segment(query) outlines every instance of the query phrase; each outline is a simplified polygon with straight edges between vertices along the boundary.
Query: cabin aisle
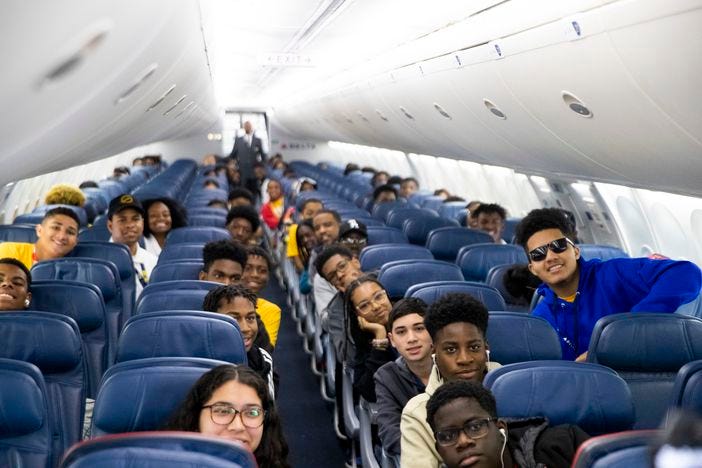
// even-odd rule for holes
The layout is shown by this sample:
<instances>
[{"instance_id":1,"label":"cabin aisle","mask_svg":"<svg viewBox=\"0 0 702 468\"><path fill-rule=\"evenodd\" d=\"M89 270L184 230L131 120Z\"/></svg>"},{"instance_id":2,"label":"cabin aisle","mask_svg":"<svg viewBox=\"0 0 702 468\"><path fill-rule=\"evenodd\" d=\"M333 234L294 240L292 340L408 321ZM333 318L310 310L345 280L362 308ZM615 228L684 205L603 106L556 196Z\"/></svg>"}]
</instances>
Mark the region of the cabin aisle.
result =
<instances>
[{"instance_id":1,"label":"cabin aisle","mask_svg":"<svg viewBox=\"0 0 702 468\"><path fill-rule=\"evenodd\" d=\"M263 292L263 297L279 305L283 309L281 324L274 356L274 366L280 377L280 391L277 399L283 424L283 429L290 448L289 462L293 468L317 467L328 467L332 468L344 466L344 452L335 435L331 408L324 402L319 393L319 382L310 369L310 357L303 351L301 338L297 335L295 322L286 303L286 294L278 285L275 277L271 274L271 280Z\"/></svg>"}]
</instances>

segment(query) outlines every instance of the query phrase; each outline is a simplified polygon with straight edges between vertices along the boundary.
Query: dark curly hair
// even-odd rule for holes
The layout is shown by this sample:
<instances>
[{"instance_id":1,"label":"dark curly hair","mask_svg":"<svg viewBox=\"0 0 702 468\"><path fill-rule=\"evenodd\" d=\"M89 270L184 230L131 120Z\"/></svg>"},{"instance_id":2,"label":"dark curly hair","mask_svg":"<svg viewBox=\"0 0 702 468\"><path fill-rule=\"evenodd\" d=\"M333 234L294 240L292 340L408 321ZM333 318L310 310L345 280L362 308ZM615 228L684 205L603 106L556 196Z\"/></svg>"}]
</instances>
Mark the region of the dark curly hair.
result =
<instances>
[{"instance_id":1,"label":"dark curly hair","mask_svg":"<svg viewBox=\"0 0 702 468\"><path fill-rule=\"evenodd\" d=\"M470 215L476 217L482 213L489 214L497 213L503 221L507 216L507 212L501 205L494 203L481 203Z\"/></svg>"},{"instance_id":2,"label":"dark curly hair","mask_svg":"<svg viewBox=\"0 0 702 468\"><path fill-rule=\"evenodd\" d=\"M391 332L394 321L410 314L417 314L422 317L426 317L428 307L425 301L419 298L409 297L408 298L404 298L395 303L390 313L386 327L387 331Z\"/></svg>"},{"instance_id":3,"label":"dark curly hair","mask_svg":"<svg viewBox=\"0 0 702 468\"><path fill-rule=\"evenodd\" d=\"M221 239L223 240L212 241L206 244L203 249L203 271L208 272L214 261L221 259L230 260L241 265L242 270L245 268L247 257L246 249L239 244L230 239Z\"/></svg>"},{"instance_id":4,"label":"dark curly hair","mask_svg":"<svg viewBox=\"0 0 702 468\"><path fill-rule=\"evenodd\" d=\"M252 232L255 232L260 227L260 222L258 214L253 207L244 205L245 206L236 206L230 209L227 215L225 225L229 225L231 221L237 218L241 218L245 219L249 221L252 227Z\"/></svg>"},{"instance_id":5,"label":"dark curly hair","mask_svg":"<svg viewBox=\"0 0 702 468\"><path fill-rule=\"evenodd\" d=\"M437 389L426 403L426 408L427 414L426 419L430 426L432 431L436 431L434 418L439 409L457 399L464 398L474 399L479 404L482 409L486 411L491 418L496 418L497 414L496 401L492 393L480 383L473 381L460 379L445 383Z\"/></svg>"},{"instance_id":6,"label":"dark curly hair","mask_svg":"<svg viewBox=\"0 0 702 468\"><path fill-rule=\"evenodd\" d=\"M203 311L210 312L218 312L220 302L224 299L228 301L231 301L238 297L242 297L252 303L255 307L257 303L257 295L244 286L237 284L230 284L217 287L208 292L203 301Z\"/></svg>"},{"instance_id":7,"label":"dark curly hair","mask_svg":"<svg viewBox=\"0 0 702 468\"><path fill-rule=\"evenodd\" d=\"M488 325L488 311L484 304L474 297L465 293L448 293L439 299L430 306L428 313L425 318L425 325L433 340L436 341L436 336L439 331L448 325L459 322L464 322L476 325L485 339Z\"/></svg>"},{"instance_id":8,"label":"dark curly hair","mask_svg":"<svg viewBox=\"0 0 702 468\"><path fill-rule=\"evenodd\" d=\"M47 211L44 215L41 222L42 224L47 220L52 217L59 215L63 215L69 217L75 221L78 227L80 227L80 220L76 212L69 208L64 206L58 206Z\"/></svg>"},{"instance_id":9,"label":"dark curly hair","mask_svg":"<svg viewBox=\"0 0 702 468\"><path fill-rule=\"evenodd\" d=\"M235 187L229 191L228 198L229 201L233 200L237 198L244 198L249 201L251 205L255 205L255 200L254 196L251 191L241 187Z\"/></svg>"},{"instance_id":10,"label":"dark curly hair","mask_svg":"<svg viewBox=\"0 0 702 468\"><path fill-rule=\"evenodd\" d=\"M391 192L395 195L396 199L398 196L398 192L392 184L391 186L388 182L388 184L381 185L375 188L372 195L373 200L375 201L381 193L386 192Z\"/></svg>"},{"instance_id":11,"label":"dark curly hair","mask_svg":"<svg viewBox=\"0 0 702 468\"><path fill-rule=\"evenodd\" d=\"M172 226L171 225L171 230L187 226L188 222L186 212L184 208L180 203L173 199L164 197L165 198L159 198L144 200L142 204L144 210L145 216L143 232L144 237L150 237L152 233L149 228L148 215L149 208L155 203L160 202L164 204L168 208L170 213Z\"/></svg>"},{"instance_id":12,"label":"dark curly hair","mask_svg":"<svg viewBox=\"0 0 702 468\"><path fill-rule=\"evenodd\" d=\"M269 271L272 274L275 267L273 260L271 256L267 250L260 246L256 245L246 246L247 259L252 256L256 256L261 257L266 261Z\"/></svg>"},{"instance_id":13,"label":"dark curly hair","mask_svg":"<svg viewBox=\"0 0 702 468\"><path fill-rule=\"evenodd\" d=\"M564 235L569 237L573 235L573 226L561 209L545 208L543 209L536 209L529 212L515 228L515 243L522 246L526 251L528 241L531 236L540 231L548 229L559 229Z\"/></svg>"},{"instance_id":14,"label":"dark curly hair","mask_svg":"<svg viewBox=\"0 0 702 468\"><path fill-rule=\"evenodd\" d=\"M318 274L323 278L328 281L328 278L324 275L323 270L323 266L329 259L335 255L339 255L347 259L351 260L353 257L353 253L347 248L341 245L342 244L335 243L324 248L315 260L315 268Z\"/></svg>"},{"instance_id":15,"label":"dark curly hair","mask_svg":"<svg viewBox=\"0 0 702 468\"><path fill-rule=\"evenodd\" d=\"M27 284L27 291L31 293L31 285L32 279L30 271L22 262L14 258L7 257L3 258L0 258L0 264L4 264L13 265L17 267L25 273Z\"/></svg>"},{"instance_id":16,"label":"dark curly hair","mask_svg":"<svg viewBox=\"0 0 702 468\"><path fill-rule=\"evenodd\" d=\"M305 267L307 268L308 263L311 253L304 244L300 228L303 226L309 227L314 234L314 227L311 219L307 219L300 222L295 233L300 259Z\"/></svg>"},{"instance_id":17,"label":"dark curly hair","mask_svg":"<svg viewBox=\"0 0 702 468\"><path fill-rule=\"evenodd\" d=\"M262 439L255 451L254 455L259 466L267 468L290 468L287 459L289 449L283 433L279 415L274 401L269 394L267 385L261 377L254 371L244 365L222 365L214 368L201 376L189 391L184 401L174 413L164 429L169 430L175 430L195 432L199 432L199 418L203 407L218 388L230 381L236 381L255 390L262 403L265 413Z\"/></svg>"}]
</instances>

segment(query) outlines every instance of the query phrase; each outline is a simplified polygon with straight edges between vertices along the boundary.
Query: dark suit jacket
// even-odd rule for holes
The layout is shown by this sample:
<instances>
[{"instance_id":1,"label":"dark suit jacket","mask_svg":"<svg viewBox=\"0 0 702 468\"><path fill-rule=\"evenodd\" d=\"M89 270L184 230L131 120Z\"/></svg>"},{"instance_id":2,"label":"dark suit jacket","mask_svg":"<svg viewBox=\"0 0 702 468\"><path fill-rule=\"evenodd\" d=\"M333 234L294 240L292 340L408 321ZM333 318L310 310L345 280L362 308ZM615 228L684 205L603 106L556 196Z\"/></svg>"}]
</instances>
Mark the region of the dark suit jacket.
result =
<instances>
[{"instance_id":1,"label":"dark suit jacket","mask_svg":"<svg viewBox=\"0 0 702 468\"><path fill-rule=\"evenodd\" d=\"M231 158L238 160L239 167L242 175L242 180L245 180L250 177L253 177L253 164L258 161L264 162L266 159L266 154L264 153L261 139L255 136L255 133L252 138L252 142L250 148L247 144L244 136L236 137L234 143L233 148L230 154Z\"/></svg>"}]
</instances>

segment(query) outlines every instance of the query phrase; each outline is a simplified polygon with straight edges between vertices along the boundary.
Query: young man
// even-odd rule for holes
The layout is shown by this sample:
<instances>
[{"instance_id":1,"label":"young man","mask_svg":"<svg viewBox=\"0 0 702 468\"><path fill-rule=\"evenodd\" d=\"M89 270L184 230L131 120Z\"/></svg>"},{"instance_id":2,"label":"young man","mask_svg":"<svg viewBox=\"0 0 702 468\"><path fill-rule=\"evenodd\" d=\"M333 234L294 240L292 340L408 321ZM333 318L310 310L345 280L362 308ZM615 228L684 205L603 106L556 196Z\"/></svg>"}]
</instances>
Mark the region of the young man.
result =
<instances>
[{"instance_id":1,"label":"young man","mask_svg":"<svg viewBox=\"0 0 702 468\"><path fill-rule=\"evenodd\" d=\"M299 273L303 270L304 266L299 255L299 250L296 237L298 224L293 224L288 227L286 253L287 257L292 258L296 269ZM317 213L323 209L323 204L319 199L311 198L304 201L300 208L300 214L299 218L300 222L309 219L311 220Z\"/></svg>"},{"instance_id":2,"label":"young man","mask_svg":"<svg viewBox=\"0 0 702 468\"><path fill-rule=\"evenodd\" d=\"M473 229L479 229L478 224L478 219L476 213L476 209L480 206L481 202L476 200L472 200L465 206L468 211L468 215L466 218L467 227Z\"/></svg>"},{"instance_id":3,"label":"young man","mask_svg":"<svg viewBox=\"0 0 702 468\"><path fill-rule=\"evenodd\" d=\"M592 331L597 320L611 314L626 312L674 312L678 307L691 301L699 296L702 283L702 275L698 267L687 261L655 260L644 258L621 258L604 261L582 259L578 248L568 236L572 228L563 215L554 215L552 210L537 209L530 212L518 225L515 234L517 243L523 246L529 258L528 269L544 283L538 288L537 293L545 297L531 313L547 320L559 334L564 359L585 361Z\"/></svg>"},{"instance_id":4,"label":"young man","mask_svg":"<svg viewBox=\"0 0 702 468\"><path fill-rule=\"evenodd\" d=\"M387 325L389 341L400 355L395 361L384 364L374 375L378 411L376 419L379 437L386 452L394 456L400 456L400 423L402 410L410 399L425 391L433 364L432 355L433 347L431 338L423 322L427 312L427 304L420 299L410 297L398 301L393 307Z\"/></svg>"},{"instance_id":5,"label":"young man","mask_svg":"<svg viewBox=\"0 0 702 468\"><path fill-rule=\"evenodd\" d=\"M506 210L500 205L492 203L481 203L470 213L472 218L473 217L477 218L477 228L487 233L493 238L493 242L500 244L506 244L505 240L501 238L504 230L506 215Z\"/></svg>"},{"instance_id":6,"label":"young man","mask_svg":"<svg viewBox=\"0 0 702 468\"><path fill-rule=\"evenodd\" d=\"M256 339L259 332L256 310L256 295L251 291L241 285L224 285L211 290L206 296L203 303L203 310L228 315L238 322L247 355L248 366L259 374L268 385L270 396L275 399L275 394L278 388L278 377L273 368L273 360L270 354L256 344Z\"/></svg>"},{"instance_id":7,"label":"young man","mask_svg":"<svg viewBox=\"0 0 702 468\"><path fill-rule=\"evenodd\" d=\"M367 245L368 239L367 229L365 224L355 219L349 219L340 224L339 235L339 243L353 252L354 256L358 258L362 249Z\"/></svg>"},{"instance_id":8,"label":"young man","mask_svg":"<svg viewBox=\"0 0 702 468\"><path fill-rule=\"evenodd\" d=\"M313 224L318 243L318 247L311 255L309 264L313 266L316 265L316 257L324 248L338 241L341 222L341 218L337 212L332 210L323 209L316 214L313 219ZM315 303L315 309L319 315L327 306L336 293L336 289L323 277L316 275L317 270L311 267L309 273L310 283L312 284Z\"/></svg>"},{"instance_id":9,"label":"young man","mask_svg":"<svg viewBox=\"0 0 702 468\"><path fill-rule=\"evenodd\" d=\"M411 195L419 190L419 184L417 180L413 177L404 178L400 184L400 190L399 195L405 199L409 199Z\"/></svg>"},{"instance_id":10,"label":"young man","mask_svg":"<svg viewBox=\"0 0 702 468\"><path fill-rule=\"evenodd\" d=\"M234 240L245 246L251 244L255 234L261 224L257 213L253 207L249 206L237 206L230 209L227 215L225 225Z\"/></svg>"},{"instance_id":11,"label":"young man","mask_svg":"<svg viewBox=\"0 0 702 468\"><path fill-rule=\"evenodd\" d=\"M401 423L401 455L403 468L418 468L439 467L441 459L436 449L433 433L426 420L426 403L439 386L446 382L457 380L470 380L481 383L487 371L501 366L496 363L491 363L489 359L489 351L486 335L488 320L488 312L484 305L472 296L461 293L449 293L432 304L425 319L425 324L434 344L435 360L425 391L409 400L402 412Z\"/></svg>"},{"instance_id":12,"label":"young man","mask_svg":"<svg viewBox=\"0 0 702 468\"><path fill-rule=\"evenodd\" d=\"M114 198L109 205L107 227L111 234L110 242L125 244L131 253L135 271L136 281L136 298L147 284L152 271L158 260L157 256L142 248L138 243L143 234L145 212L140 202L131 195L123 194Z\"/></svg>"},{"instance_id":13,"label":"young man","mask_svg":"<svg viewBox=\"0 0 702 468\"><path fill-rule=\"evenodd\" d=\"M232 208L239 206L253 206L255 203L254 195L248 190L240 187L236 187L229 191L228 199L229 207Z\"/></svg>"},{"instance_id":14,"label":"young man","mask_svg":"<svg viewBox=\"0 0 702 468\"><path fill-rule=\"evenodd\" d=\"M31 274L28 268L21 262L14 258L0 258L0 311L14 311L28 309L31 299L31 294L30 290L31 284Z\"/></svg>"},{"instance_id":15,"label":"young man","mask_svg":"<svg viewBox=\"0 0 702 468\"><path fill-rule=\"evenodd\" d=\"M256 309L269 336L271 344L275 346L277 339L281 318L281 307L260 297L262 291L268 283L271 271L273 271L273 262L270 256L266 250L259 246L249 246L246 250L247 257L242 278L242 284L257 295Z\"/></svg>"},{"instance_id":16,"label":"young man","mask_svg":"<svg viewBox=\"0 0 702 468\"><path fill-rule=\"evenodd\" d=\"M241 283L242 278L247 259L247 253L244 247L228 239L208 242L203 249L203 268L199 275L199 280L216 282L227 285Z\"/></svg>"},{"instance_id":17,"label":"young man","mask_svg":"<svg viewBox=\"0 0 702 468\"><path fill-rule=\"evenodd\" d=\"M75 247L78 241L79 219L75 212L68 208L58 207L47 211L41 223L36 226L37 241L35 244L18 242L0 242L0 257L16 258L24 264L27 268L31 268L34 263L41 261L64 257Z\"/></svg>"},{"instance_id":18,"label":"young man","mask_svg":"<svg viewBox=\"0 0 702 468\"><path fill-rule=\"evenodd\" d=\"M373 192L373 204L376 205L387 202L396 201L398 197L398 193L394 186L388 184L384 184L376 187Z\"/></svg>"},{"instance_id":19,"label":"young man","mask_svg":"<svg viewBox=\"0 0 702 468\"><path fill-rule=\"evenodd\" d=\"M427 403L427 420L436 439L436 448L447 468L470 466L489 468L514 467L524 468L536 466L569 468L579 445L590 437L576 425L561 425L549 428L548 420L542 417L504 420L498 419L495 399L491 392L477 382L457 380L446 384L437 389Z\"/></svg>"}]
</instances>

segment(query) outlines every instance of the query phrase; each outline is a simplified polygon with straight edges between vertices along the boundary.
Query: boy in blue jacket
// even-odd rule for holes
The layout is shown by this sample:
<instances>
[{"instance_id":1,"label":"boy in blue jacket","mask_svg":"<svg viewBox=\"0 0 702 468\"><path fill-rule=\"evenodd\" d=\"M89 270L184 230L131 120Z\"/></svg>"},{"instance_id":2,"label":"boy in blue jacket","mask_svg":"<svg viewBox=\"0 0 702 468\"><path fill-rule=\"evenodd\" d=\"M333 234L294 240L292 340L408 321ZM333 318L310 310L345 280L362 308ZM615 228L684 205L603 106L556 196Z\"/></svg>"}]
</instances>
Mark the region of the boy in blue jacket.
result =
<instances>
[{"instance_id":1,"label":"boy in blue jacket","mask_svg":"<svg viewBox=\"0 0 702 468\"><path fill-rule=\"evenodd\" d=\"M702 274L697 266L687 261L655 260L644 258L621 258L602 261L597 259L587 260L581 257L579 248L571 241L571 228L564 217L555 215L551 209L537 209L530 212L517 227L515 232L516 242L524 247L529 259L528 269L544 283L536 291L544 297L532 313L547 320L555 329L560 337L564 359L585 361L592 331L598 319L611 314L627 312L674 312L680 306L693 300L699 295L702 284Z\"/></svg>"}]
</instances>

